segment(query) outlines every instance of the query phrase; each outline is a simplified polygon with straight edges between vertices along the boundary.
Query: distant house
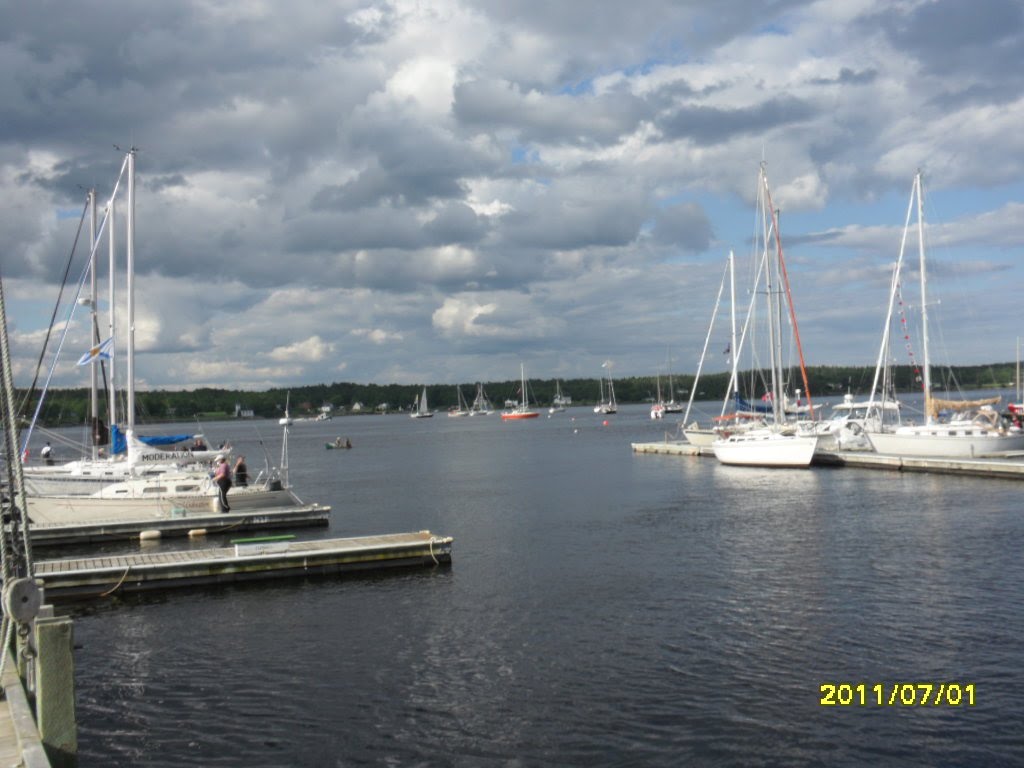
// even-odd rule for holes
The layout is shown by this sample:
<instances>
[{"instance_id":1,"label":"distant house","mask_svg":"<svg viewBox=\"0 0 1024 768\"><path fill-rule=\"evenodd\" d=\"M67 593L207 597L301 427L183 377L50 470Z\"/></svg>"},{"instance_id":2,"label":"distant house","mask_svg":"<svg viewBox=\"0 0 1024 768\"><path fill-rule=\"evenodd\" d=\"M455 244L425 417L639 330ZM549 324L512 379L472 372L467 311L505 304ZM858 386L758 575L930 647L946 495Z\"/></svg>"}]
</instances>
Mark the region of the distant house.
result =
<instances>
[{"instance_id":1,"label":"distant house","mask_svg":"<svg viewBox=\"0 0 1024 768\"><path fill-rule=\"evenodd\" d=\"M389 409L389 404L385 402L386 403L381 403L376 406L376 412L381 413L386 413Z\"/></svg>"},{"instance_id":2,"label":"distant house","mask_svg":"<svg viewBox=\"0 0 1024 768\"><path fill-rule=\"evenodd\" d=\"M359 401L355 401L350 408L353 413L359 413L364 409L364 405Z\"/></svg>"},{"instance_id":3,"label":"distant house","mask_svg":"<svg viewBox=\"0 0 1024 768\"><path fill-rule=\"evenodd\" d=\"M253 409L246 409L242 407L240 403L235 403L235 418L252 419L255 415Z\"/></svg>"}]
</instances>

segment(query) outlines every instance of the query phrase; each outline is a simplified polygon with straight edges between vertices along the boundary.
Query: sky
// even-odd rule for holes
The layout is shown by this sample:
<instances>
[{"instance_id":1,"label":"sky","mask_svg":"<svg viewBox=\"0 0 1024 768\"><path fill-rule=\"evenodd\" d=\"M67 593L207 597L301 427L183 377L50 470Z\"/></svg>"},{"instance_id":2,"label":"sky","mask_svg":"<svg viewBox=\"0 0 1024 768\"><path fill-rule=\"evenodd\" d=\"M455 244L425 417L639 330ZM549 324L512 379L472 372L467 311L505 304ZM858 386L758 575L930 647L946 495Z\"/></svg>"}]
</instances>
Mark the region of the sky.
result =
<instances>
[{"instance_id":1,"label":"sky","mask_svg":"<svg viewBox=\"0 0 1024 768\"><path fill-rule=\"evenodd\" d=\"M0 262L16 385L32 381L89 188L96 188L102 216L129 147L135 147L135 380L141 389L216 387L254 390L314 383L463 383L533 377L641 376L696 372L729 251L737 253L737 311L746 312L759 167L763 161L775 207L806 361L810 365L875 365L914 174L923 171L933 360L961 365L1014 360L1023 325L1020 276L1024 231L1024 8L1017 0L825 0L632 0L535 0L251 1L19 3L0 2L0 177L6 205L0 206ZM89 253L87 228L78 241L43 374L56 386L88 386L88 369L74 364L90 344L88 309L70 308ZM115 200L117 349L124 349L125 190ZM726 321L719 314L704 371L726 370ZM108 243L99 243L99 323L108 327Z\"/></svg>"}]
</instances>

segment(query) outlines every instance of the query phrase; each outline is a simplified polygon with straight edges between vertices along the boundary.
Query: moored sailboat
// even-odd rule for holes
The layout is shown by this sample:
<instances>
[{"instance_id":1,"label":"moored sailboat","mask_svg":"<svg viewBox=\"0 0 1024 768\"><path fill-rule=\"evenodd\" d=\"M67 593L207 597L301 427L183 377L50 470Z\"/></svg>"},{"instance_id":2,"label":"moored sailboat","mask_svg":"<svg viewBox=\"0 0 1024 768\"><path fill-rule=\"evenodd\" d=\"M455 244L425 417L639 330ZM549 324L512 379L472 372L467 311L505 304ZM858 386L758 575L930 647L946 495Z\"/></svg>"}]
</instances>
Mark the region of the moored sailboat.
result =
<instances>
[{"instance_id":1,"label":"moored sailboat","mask_svg":"<svg viewBox=\"0 0 1024 768\"><path fill-rule=\"evenodd\" d=\"M929 457L975 457L1024 450L1024 432L1018 426L1008 427L993 406L1000 402L1000 397L970 400L938 399L933 394L929 336L925 236L921 172L917 172L914 178L904 229L894 286L898 284L898 270L902 262L916 201L916 231L918 240L923 361L921 376L925 415L925 424L914 425L904 424L890 431L869 432L869 438L877 453ZM942 412L954 414L940 419ZM890 301L890 316L893 297Z\"/></svg>"},{"instance_id":2,"label":"moored sailboat","mask_svg":"<svg viewBox=\"0 0 1024 768\"><path fill-rule=\"evenodd\" d=\"M538 418L540 412L529 409L524 365L521 363L521 382L520 386L521 398L518 404L501 413L501 420L518 420Z\"/></svg>"},{"instance_id":3,"label":"moored sailboat","mask_svg":"<svg viewBox=\"0 0 1024 768\"><path fill-rule=\"evenodd\" d=\"M807 407L813 412L803 353L784 258L776 213L771 201L765 166L762 162L758 182L759 230L755 235L755 255L760 251L753 293L754 300L762 291L769 305L766 315L768 350L770 359L769 388L762 399L770 411L768 422L765 426L734 433L712 441L712 449L722 464L775 467L809 467L820 437L813 433L798 432L797 425L786 420L786 382L782 362L782 326L783 304L787 310L807 399ZM736 375L738 353L733 361L733 379ZM764 288L758 286L763 276Z\"/></svg>"}]
</instances>

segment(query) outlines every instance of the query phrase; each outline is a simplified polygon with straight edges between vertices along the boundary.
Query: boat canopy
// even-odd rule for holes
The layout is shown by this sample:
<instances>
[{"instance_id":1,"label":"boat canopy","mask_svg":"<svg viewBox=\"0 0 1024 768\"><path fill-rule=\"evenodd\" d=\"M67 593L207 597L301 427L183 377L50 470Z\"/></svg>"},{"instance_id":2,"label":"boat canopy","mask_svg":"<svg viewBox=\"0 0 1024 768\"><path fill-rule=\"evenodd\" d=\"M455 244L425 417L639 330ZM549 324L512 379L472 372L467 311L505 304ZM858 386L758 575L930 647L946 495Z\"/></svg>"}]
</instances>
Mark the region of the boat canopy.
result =
<instances>
[{"instance_id":1,"label":"boat canopy","mask_svg":"<svg viewBox=\"0 0 1024 768\"><path fill-rule=\"evenodd\" d=\"M941 411L960 411L980 408L984 406L997 404L1001 401L1001 397L997 396L991 398L959 401L930 398L929 403L929 411L932 418L937 418Z\"/></svg>"},{"instance_id":2,"label":"boat canopy","mask_svg":"<svg viewBox=\"0 0 1024 768\"><path fill-rule=\"evenodd\" d=\"M145 444L151 446L172 445L193 439L193 435L187 434L185 435L151 436L145 436L135 435L136 439ZM127 439L125 433L116 425L112 425L111 430L112 438L111 455L118 455L127 452Z\"/></svg>"}]
</instances>

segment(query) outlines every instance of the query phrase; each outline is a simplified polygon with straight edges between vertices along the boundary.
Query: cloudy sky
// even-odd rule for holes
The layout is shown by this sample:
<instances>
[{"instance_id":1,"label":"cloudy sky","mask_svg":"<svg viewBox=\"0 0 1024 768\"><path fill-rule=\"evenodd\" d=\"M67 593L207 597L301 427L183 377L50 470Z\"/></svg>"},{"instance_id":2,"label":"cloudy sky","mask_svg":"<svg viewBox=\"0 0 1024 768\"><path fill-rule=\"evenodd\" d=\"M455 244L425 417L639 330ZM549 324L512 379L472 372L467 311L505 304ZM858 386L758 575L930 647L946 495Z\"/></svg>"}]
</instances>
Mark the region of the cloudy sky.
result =
<instances>
[{"instance_id":1,"label":"cloudy sky","mask_svg":"<svg viewBox=\"0 0 1024 768\"><path fill-rule=\"evenodd\" d=\"M1 266L18 385L30 382L90 186L106 204L128 147L138 147L135 231L137 380L142 388L255 388L320 382L437 383L516 379L521 361L535 378L598 376L609 360L616 376L695 371L728 252L737 252L739 293L747 289L759 163L765 161L808 364L874 364L914 173L923 169L936 359L965 364L1012 360L1023 329L1020 268L1024 244L1024 11L1018 0L825 0L632 0L478 0L352 1L0 2L0 172L6 205L0 206ZM69 325L54 383L85 387L87 373L74 362L89 343L87 313L68 314L71 287L58 313L58 331ZM86 234L76 249L69 280L78 281L88 254ZM722 342L715 340L708 367L724 370ZM114 229L123 270L123 217ZM106 243L101 244L101 284L107 280Z\"/></svg>"}]
</instances>

